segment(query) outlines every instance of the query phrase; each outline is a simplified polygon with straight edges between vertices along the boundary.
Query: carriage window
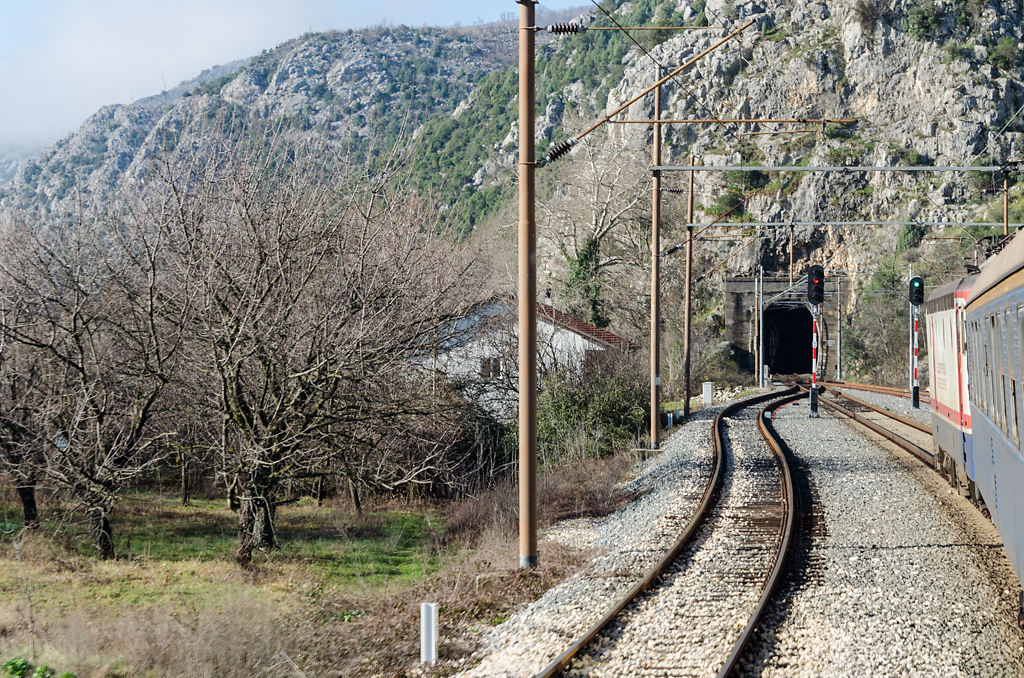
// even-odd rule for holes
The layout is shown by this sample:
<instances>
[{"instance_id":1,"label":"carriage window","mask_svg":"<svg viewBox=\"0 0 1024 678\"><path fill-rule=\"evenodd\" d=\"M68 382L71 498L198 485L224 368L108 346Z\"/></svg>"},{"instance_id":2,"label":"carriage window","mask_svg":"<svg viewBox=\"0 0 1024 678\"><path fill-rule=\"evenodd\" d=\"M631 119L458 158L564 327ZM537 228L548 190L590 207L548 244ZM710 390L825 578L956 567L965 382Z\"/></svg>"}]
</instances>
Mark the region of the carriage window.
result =
<instances>
[{"instance_id":1,"label":"carriage window","mask_svg":"<svg viewBox=\"0 0 1024 678\"><path fill-rule=\"evenodd\" d=\"M980 391L982 382L980 378L980 367L983 357L979 349L973 353L973 360L971 357L972 353L967 355L969 377L969 385L974 387L975 400L980 409L981 400ZM971 322L968 330L967 351L975 350L970 347L981 347L977 339L977 326L975 322Z\"/></svg>"},{"instance_id":2,"label":"carriage window","mask_svg":"<svg viewBox=\"0 0 1024 678\"><path fill-rule=\"evenodd\" d=\"M984 347L979 335L979 326L977 321L972 323L971 333L972 333L968 346L969 351L971 346L976 347L973 361L968 354L969 367L975 372L972 381L975 387L976 400L980 411L985 412L984 387L984 381L983 374L985 362L985 354Z\"/></svg>"},{"instance_id":3,"label":"carriage window","mask_svg":"<svg viewBox=\"0 0 1024 678\"><path fill-rule=\"evenodd\" d=\"M987 336L985 341L986 345L986 366L987 370L986 387L986 412L994 421L998 420L995 379L995 375L998 371L995 351L994 347L995 345L994 316L989 316L986 329Z\"/></svg>"},{"instance_id":4,"label":"carriage window","mask_svg":"<svg viewBox=\"0 0 1024 678\"><path fill-rule=\"evenodd\" d=\"M1021 441L1024 441L1024 356L1019 355L1020 348L1024 343L1024 304L1016 308L1016 325L1017 335L1013 343L1017 356L1017 368L1018 368L1015 392L1017 412L1017 423L1016 438L1019 449Z\"/></svg>"},{"instance_id":5,"label":"carriage window","mask_svg":"<svg viewBox=\"0 0 1024 678\"><path fill-rule=\"evenodd\" d=\"M999 372L999 357L995 350L995 315L988 315L988 337L985 342L988 344L988 393L984 403L988 406L988 415L992 419L998 427L999 419L999 401L996 392L998 389L995 384L995 377Z\"/></svg>"},{"instance_id":6,"label":"carriage window","mask_svg":"<svg viewBox=\"0 0 1024 678\"><path fill-rule=\"evenodd\" d=\"M978 354L977 379L979 398L982 412L987 414L988 410L988 381L987 377L988 369L988 357L989 349L986 342L983 339L983 323L980 322L975 325L975 333L976 337L975 346L981 349Z\"/></svg>"},{"instance_id":7,"label":"carriage window","mask_svg":"<svg viewBox=\"0 0 1024 678\"><path fill-rule=\"evenodd\" d=\"M1014 378L1015 370L1013 349L1014 325L1010 308L1006 309L1001 317L1000 338L1000 351L1002 358L1003 378L1004 416L1003 432L1007 435L1007 439L1014 437L1016 413Z\"/></svg>"},{"instance_id":8,"label":"carriage window","mask_svg":"<svg viewBox=\"0 0 1024 678\"><path fill-rule=\"evenodd\" d=\"M996 426L1000 431L1005 431L1005 380L1004 357L1002 347L1002 314L997 311L993 316L992 335L992 345L994 357L994 364L993 377L995 396L993 402L995 409Z\"/></svg>"},{"instance_id":9,"label":"carriage window","mask_svg":"<svg viewBox=\"0 0 1024 678\"><path fill-rule=\"evenodd\" d=\"M999 379L1000 383L1000 398L1001 402L1000 413L1002 420L1000 423L1000 428L1003 432L1003 433L1008 435L1009 419L1007 407L1009 403L1008 403L1006 387L1007 385L1007 378L1005 374L1001 374Z\"/></svg>"},{"instance_id":10,"label":"carriage window","mask_svg":"<svg viewBox=\"0 0 1024 678\"><path fill-rule=\"evenodd\" d=\"M1010 427L1009 437L1012 437L1015 443L1019 446L1019 405L1017 379L1010 379L1010 392L1012 425Z\"/></svg>"}]
</instances>

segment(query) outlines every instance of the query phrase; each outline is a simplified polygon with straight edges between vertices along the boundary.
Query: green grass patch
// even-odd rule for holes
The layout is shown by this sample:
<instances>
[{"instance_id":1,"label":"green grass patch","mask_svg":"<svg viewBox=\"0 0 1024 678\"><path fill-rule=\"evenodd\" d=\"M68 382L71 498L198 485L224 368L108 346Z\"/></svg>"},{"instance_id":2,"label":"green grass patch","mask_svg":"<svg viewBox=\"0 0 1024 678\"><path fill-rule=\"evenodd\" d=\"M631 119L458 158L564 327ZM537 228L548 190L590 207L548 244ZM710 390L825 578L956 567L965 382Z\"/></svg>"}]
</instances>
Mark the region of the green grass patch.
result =
<instances>
[{"instance_id":1,"label":"green grass patch","mask_svg":"<svg viewBox=\"0 0 1024 678\"><path fill-rule=\"evenodd\" d=\"M62 607L75 604L120 605L166 604L192 606L232 597L244 589L255 589L276 599L294 590L298 582L314 582L320 587L363 590L416 583L439 567L445 555L438 546L442 523L428 510L379 510L356 515L338 506L318 506L311 499L281 507L276 520L280 549L258 554L253 572L240 569L233 560L237 544L236 517L223 500L196 500L184 507L176 498L150 492L130 495L112 516L118 559L103 562L92 557L84 526L65 522L61 511L45 508L42 528L14 553L13 543L20 531L20 506L0 502L0 526L4 543L0 553L0 596L22 597L28 589L39 605Z\"/></svg>"},{"instance_id":2,"label":"green grass patch","mask_svg":"<svg viewBox=\"0 0 1024 678\"><path fill-rule=\"evenodd\" d=\"M276 527L280 548L265 555L269 562L304 565L328 582L339 584L414 580L429 572L436 559L432 553L440 523L426 511L378 511L356 516L335 507L318 507L314 500L305 499L278 509ZM114 519L118 552L128 554L134 559L175 562L189 560L232 560L237 544L237 516L220 500L199 500L186 507L172 497L147 494L129 498Z\"/></svg>"}]
</instances>

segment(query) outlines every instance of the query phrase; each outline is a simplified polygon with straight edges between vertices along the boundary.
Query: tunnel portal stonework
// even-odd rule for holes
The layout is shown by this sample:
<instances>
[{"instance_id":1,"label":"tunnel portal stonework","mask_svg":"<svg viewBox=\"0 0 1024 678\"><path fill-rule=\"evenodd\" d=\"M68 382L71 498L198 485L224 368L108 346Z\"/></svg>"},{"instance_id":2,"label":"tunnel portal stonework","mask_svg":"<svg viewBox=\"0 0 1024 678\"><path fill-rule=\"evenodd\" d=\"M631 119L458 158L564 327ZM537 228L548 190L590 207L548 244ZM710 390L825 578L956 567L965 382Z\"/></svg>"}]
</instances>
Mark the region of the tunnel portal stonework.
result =
<instances>
[{"instance_id":1,"label":"tunnel portal stonework","mask_svg":"<svg viewBox=\"0 0 1024 678\"><path fill-rule=\"evenodd\" d=\"M807 285L805 277L796 276L791 286L788 275L765 275L763 296L765 303L765 363L777 365L784 368L801 367L801 373L810 373L811 349L810 328L811 306L806 302ZM725 283L725 338L730 344L740 363L746 366L752 373L756 371L756 353L760 342L757 333L757 277L727 277ZM836 363L841 340L838 330L840 326L839 288L840 282L826 274L825 299L820 308L818 374L819 379L832 379L836 377ZM807 358L800 358L800 353L805 353ZM801 338L806 331L806 340Z\"/></svg>"}]
</instances>

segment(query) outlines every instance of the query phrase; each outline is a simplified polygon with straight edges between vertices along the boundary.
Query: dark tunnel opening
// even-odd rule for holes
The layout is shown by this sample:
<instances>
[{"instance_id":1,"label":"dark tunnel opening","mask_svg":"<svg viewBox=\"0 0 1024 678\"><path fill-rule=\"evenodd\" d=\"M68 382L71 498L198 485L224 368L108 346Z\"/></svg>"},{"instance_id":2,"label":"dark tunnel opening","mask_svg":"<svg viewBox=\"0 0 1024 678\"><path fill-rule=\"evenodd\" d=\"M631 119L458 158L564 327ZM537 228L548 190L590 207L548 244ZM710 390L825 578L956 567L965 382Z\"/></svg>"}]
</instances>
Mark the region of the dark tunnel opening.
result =
<instances>
[{"instance_id":1,"label":"dark tunnel opening","mask_svg":"<svg viewBox=\"0 0 1024 678\"><path fill-rule=\"evenodd\" d=\"M812 316L807 308L793 308L771 307L764 310L765 362L773 374L809 374L811 370L812 356Z\"/></svg>"}]
</instances>

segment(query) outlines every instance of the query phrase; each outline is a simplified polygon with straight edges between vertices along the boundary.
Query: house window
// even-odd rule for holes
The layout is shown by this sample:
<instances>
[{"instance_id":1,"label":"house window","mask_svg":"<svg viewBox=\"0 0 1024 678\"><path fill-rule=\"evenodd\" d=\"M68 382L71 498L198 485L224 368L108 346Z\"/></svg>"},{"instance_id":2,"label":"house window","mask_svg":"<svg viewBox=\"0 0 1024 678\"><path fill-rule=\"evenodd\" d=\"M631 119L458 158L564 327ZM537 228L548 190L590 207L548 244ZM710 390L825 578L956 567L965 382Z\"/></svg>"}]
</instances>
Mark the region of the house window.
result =
<instances>
[{"instance_id":1,"label":"house window","mask_svg":"<svg viewBox=\"0 0 1024 678\"><path fill-rule=\"evenodd\" d=\"M491 381L500 378L502 374L502 364L500 358L482 358L480 366L480 378L486 381Z\"/></svg>"}]
</instances>

